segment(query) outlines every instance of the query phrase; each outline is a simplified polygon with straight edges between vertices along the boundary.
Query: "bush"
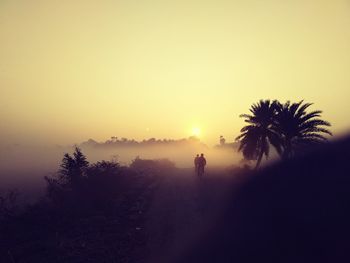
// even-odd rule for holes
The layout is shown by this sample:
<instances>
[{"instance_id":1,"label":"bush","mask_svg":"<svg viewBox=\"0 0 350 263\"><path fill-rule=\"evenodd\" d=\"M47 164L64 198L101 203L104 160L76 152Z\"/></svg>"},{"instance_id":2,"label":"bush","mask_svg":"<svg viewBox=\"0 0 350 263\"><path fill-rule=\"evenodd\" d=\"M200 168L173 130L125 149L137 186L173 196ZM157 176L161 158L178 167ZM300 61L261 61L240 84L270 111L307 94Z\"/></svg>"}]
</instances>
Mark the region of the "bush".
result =
<instances>
[{"instance_id":1,"label":"bush","mask_svg":"<svg viewBox=\"0 0 350 263\"><path fill-rule=\"evenodd\" d=\"M140 177L140 170L147 170L148 175L153 171L166 168L175 167L169 160L144 160L138 159L131 168L122 166L118 163L114 161L101 161L90 165L86 160L86 158L77 147L73 157L68 154L65 154L61 164L58 173L51 177L45 177L47 184L47 196L49 201L54 205L54 209L65 216L69 215L71 217L100 213L109 214L114 213L119 213L117 205L128 199L132 199L130 196L142 189L151 179L147 176Z\"/></svg>"},{"instance_id":2,"label":"bush","mask_svg":"<svg viewBox=\"0 0 350 263\"><path fill-rule=\"evenodd\" d=\"M15 216L18 211L18 207L17 203L18 197L19 194L17 190L10 190L4 193L5 194L0 195L0 220L2 220L10 218L14 216Z\"/></svg>"},{"instance_id":3,"label":"bush","mask_svg":"<svg viewBox=\"0 0 350 263\"><path fill-rule=\"evenodd\" d=\"M147 159L142 159L138 157L136 157L129 166L136 171L143 173L157 173L164 172L175 169L175 163L174 163L167 159L157 159L153 160Z\"/></svg>"}]
</instances>

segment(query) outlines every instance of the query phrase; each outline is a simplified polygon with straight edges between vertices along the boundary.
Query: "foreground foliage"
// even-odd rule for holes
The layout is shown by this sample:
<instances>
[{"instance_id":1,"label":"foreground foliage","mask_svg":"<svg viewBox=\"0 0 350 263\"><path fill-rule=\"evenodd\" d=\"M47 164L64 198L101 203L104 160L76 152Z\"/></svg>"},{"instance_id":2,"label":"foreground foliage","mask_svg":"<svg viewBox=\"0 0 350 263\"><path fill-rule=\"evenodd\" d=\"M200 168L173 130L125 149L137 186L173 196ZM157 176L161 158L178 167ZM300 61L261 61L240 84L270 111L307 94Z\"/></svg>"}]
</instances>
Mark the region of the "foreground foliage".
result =
<instances>
[{"instance_id":1,"label":"foreground foliage","mask_svg":"<svg viewBox=\"0 0 350 263\"><path fill-rule=\"evenodd\" d=\"M133 167L125 167L115 162L101 161L90 165L80 149L76 148L73 155L65 154L59 171L53 176L45 178L47 185L47 195L34 205L26 208L24 212L14 216L1 218L0 223L0 262L138 262L138 257L143 257L146 252L143 245L146 241L145 217L158 176L157 171L162 172L170 167L159 168L152 163L152 167L143 166L148 171L141 173ZM147 163L151 162L139 159Z\"/></svg>"}]
</instances>

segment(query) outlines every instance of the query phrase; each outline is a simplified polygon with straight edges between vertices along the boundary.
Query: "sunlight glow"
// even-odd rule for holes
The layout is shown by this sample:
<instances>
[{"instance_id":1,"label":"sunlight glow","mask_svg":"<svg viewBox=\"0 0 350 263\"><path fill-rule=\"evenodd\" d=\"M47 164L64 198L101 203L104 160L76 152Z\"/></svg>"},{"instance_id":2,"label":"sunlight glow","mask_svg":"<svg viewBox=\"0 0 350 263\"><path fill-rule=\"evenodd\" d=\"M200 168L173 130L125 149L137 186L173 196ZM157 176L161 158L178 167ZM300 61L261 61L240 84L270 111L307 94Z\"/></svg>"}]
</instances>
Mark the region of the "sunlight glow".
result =
<instances>
[{"instance_id":1,"label":"sunlight glow","mask_svg":"<svg viewBox=\"0 0 350 263\"><path fill-rule=\"evenodd\" d=\"M201 132L200 128L198 127L193 127L192 130L192 135L198 137L200 136Z\"/></svg>"}]
</instances>

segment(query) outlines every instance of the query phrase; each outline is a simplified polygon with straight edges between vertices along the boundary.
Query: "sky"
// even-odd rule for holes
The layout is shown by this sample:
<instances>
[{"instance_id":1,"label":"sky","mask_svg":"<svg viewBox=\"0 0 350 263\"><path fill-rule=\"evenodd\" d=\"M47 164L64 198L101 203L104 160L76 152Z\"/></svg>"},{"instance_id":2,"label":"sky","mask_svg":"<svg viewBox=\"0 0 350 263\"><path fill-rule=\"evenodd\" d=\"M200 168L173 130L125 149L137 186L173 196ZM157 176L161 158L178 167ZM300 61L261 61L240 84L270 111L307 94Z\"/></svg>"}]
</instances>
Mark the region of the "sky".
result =
<instances>
[{"instance_id":1,"label":"sky","mask_svg":"<svg viewBox=\"0 0 350 263\"><path fill-rule=\"evenodd\" d=\"M350 130L350 108L348 104L350 97L350 0L257 0L231 1L219 0L158 0L62 0L58 1L42 0L0 0L0 143L33 143L70 144L84 141L91 138L101 142L113 136L132 138L139 140L152 137L161 138L184 138L200 131L200 139L210 145L217 143L221 134L230 142L237 136L244 123L238 116L242 113L247 113L251 104L261 99L272 99L314 102L312 109L324 110L323 118L332 123L332 131L337 135Z\"/></svg>"}]
</instances>

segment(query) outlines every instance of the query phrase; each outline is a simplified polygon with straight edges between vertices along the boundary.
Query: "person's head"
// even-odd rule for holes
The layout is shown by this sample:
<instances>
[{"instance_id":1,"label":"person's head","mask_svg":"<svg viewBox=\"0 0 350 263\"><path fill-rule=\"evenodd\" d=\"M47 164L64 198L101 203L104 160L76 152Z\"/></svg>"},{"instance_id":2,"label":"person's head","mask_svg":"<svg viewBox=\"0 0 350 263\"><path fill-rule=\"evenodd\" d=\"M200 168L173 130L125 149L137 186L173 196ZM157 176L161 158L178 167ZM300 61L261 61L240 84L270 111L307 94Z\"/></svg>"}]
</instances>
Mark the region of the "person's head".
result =
<instances>
[{"instance_id":1,"label":"person's head","mask_svg":"<svg viewBox=\"0 0 350 263\"><path fill-rule=\"evenodd\" d=\"M201 153L201 157L204 157L204 155L205 154Z\"/></svg>"},{"instance_id":2,"label":"person's head","mask_svg":"<svg viewBox=\"0 0 350 263\"><path fill-rule=\"evenodd\" d=\"M199 157L199 154L197 154L196 157Z\"/></svg>"}]
</instances>

